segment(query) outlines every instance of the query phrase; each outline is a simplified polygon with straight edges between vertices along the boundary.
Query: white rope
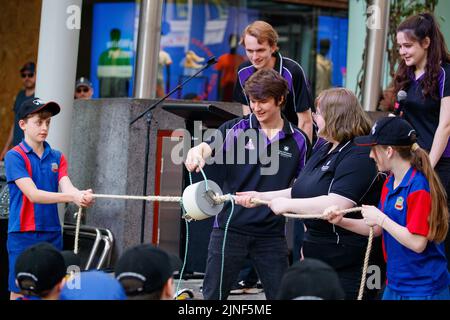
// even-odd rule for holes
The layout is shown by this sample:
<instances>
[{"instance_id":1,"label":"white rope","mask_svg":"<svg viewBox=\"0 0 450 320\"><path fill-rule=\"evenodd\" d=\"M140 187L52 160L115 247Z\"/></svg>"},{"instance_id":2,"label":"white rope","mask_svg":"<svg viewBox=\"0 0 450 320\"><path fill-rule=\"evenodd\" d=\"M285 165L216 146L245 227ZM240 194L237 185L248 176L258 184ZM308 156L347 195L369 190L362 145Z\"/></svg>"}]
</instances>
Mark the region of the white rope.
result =
<instances>
[{"instance_id":1,"label":"white rope","mask_svg":"<svg viewBox=\"0 0 450 320\"><path fill-rule=\"evenodd\" d=\"M97 194L93 194L92 197L97 198L125 199L130 200L144 200L154 202L181 202L183 197L173 196L139 196L119 195ZM366 277L374 233L373 227L370 227L370 231L368 241L363 267L363 272L358 296L358 300L362 300L365 285ZM284 216L289 218L300 219L325 219L327 215L321 214L299 214L285 213ZM81 214L82 208L80 207L78 212L75 238L74 253L78 254L78 241L79 229L81 221ZM221 196L217 195L213 198L216 204L220 204L234 200L235 196L228 194ZM346 214L352 212L357 212L362 210L361 206L348 209L340 210L339 213ZM255 198L254 198L250 202L260 205L267 205L271 202Z\"/></svg>"},{"instance_id":2,"label":"white rope","mask_svg":"<svg viewBox=\"0 0 450 320\"><path fill-rule=\"evenodd\" d=\"M75 233L74 248L74 254L78 254L79 243L79 236L81 221L82 211L82 207L79 207L79 209L77 213L77 217Z\"/></svg>"},{"instance_id":3,"label":"white rope","mask_svg":"<svg viewBox=\"0 0 450 320\"><path fill-rule=\"evenodd\" d=\"M94 198L106 198L117 199L138 200L144 200L152 202L180 202L182 199L182 197L176 196L141 196L119 195L97 194L92 194L93 199Z\"/></svg>"},{"instance_id":4,"label":"white rope","mask_svg":"<svg viewBox=\"0 0 450 320\"><path fill-rule=\"evenodd\" d=\"M357 300L362 300L364 292L365 285L367 272L371 250L372 248L372 243L374 235L374 228L372 225L370 228L369 234L368 243L365 255L364 263L363 266L362 277L361 281Z\"/></svg>"}]
</instances>

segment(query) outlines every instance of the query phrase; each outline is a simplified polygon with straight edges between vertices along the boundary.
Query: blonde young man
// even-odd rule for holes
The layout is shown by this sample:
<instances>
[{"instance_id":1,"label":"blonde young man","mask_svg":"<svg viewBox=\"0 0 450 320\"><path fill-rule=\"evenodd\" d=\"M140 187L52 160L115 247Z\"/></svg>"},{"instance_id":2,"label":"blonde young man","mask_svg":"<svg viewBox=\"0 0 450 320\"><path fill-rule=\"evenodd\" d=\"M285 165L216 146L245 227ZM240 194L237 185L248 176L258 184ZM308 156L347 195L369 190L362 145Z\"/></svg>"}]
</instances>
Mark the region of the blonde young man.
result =
<instances>
[{"instance_id":1,"label":"blonde young man","mask_svg":"<svg viewBox=\"0 0 450 320\"><path fill-rule=\"evenodd\" d=\"M302 67L295 61L281 55L277 47L278 35L274 28L269 24L263 21L256 21L246 27L241 37L240 44L244 46L248 60L240 65L238 69L236 85L234 89L233 100L242 103L244 115L251 113L249 97L244 92L245 83L253 73L262 69L273 69L283 76L288 82L289 90L284 111L285 115L290 122L296 125L309 136L308 137L311 143L313 139L313 122L311 109L314 105L310 86Z\"/></svg>"}]
</instances>

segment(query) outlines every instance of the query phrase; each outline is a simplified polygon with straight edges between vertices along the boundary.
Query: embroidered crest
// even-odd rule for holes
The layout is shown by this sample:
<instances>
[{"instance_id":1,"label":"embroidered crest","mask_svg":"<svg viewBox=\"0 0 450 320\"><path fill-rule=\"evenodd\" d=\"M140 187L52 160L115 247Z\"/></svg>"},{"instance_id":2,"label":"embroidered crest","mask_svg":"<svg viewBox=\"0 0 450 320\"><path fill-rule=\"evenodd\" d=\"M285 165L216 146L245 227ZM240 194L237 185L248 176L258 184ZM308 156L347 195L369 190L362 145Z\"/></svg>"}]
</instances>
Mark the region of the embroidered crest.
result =
<instances>
[{"instance_id":1,"label":"embroidered crest","mask_svg":"<svg viewBox=\"0 0 450 320\"><path fill-rule=\"evenodd\" d=\"M395 208L395 209L399 210L403 210L404 206L404 198L400 196L399 196L396 201L394 206Z\"/></svg>"},{"instance_id":2,"label":"embroidered crest","mask_svg":"<svg viewBox=\"0 0 450 320\"><path fill-rule=\"evenodd\" d=\"M58 172L59 167L57 163L53 163L52 162L51 167L52 172L56 172L54 173Z\"/></svg>"}]
</instances>

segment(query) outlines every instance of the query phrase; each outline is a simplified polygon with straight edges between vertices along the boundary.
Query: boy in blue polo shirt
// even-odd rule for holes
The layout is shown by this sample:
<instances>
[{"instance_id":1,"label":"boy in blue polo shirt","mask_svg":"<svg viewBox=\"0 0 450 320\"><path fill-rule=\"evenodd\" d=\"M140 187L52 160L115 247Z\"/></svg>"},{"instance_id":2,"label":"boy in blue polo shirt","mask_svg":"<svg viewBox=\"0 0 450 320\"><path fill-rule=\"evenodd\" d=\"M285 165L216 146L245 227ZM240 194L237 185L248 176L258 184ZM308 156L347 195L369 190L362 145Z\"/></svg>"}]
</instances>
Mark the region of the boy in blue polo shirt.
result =
<instances>
[{"instance_id":1,"label":"boy in blue polo shirt","mask_svg":"<svg viewBox=\"0 0 450 320\"><path fill-rule=\"evenodd\" d=\"M78 206L87 207L93 203L92 190L85 190L81 191L74 187L67 174L67 163L64 155L60 152L51 148L45 140L48 134L51 117L59 113L61 108L54 102L45 103L37 97L23 103L18 113L19 125L24 132L24 140L8 152L5 158L5 166L10 195L10 211L7 246L9 258L9 288L11 292L11 298L15 299L20 290L15 284L15 262L17 257L27 248L39 242L49 242L57 248L62 250L62 236L61 227L58 215L57 203L73 202ZM62 192L58 193L58 186Z\"/></svg>"},{"instance_id":2,"label":"boy in blue polo shirt","mask_svg":"<svg viewBox=\"0 0 450 320\"><path fill-rule=\"evenodd\" d=\"M383 234L383 250L387 265L387 283L383 296L383 300L450 300L449 285L449 275L447 269L447 261L443 242L448 232L448 212L445 191L437 175L433 169L428 155L416 142L416 132L407 121L396 117L385 117L376 122L369 136L356 137L355 143L362 146L372 146L370 157L376 161L379 170L391 172L383 187L378 208L371 206L363 206L362 214L364 219L356 219L344 218L332 207L326 210L330 222L362 235L369 235L369 226L373 227L376 235Z\"/></svg>"},{"instance_id":3,"label":"boy in blue polo shirt","mask_svg":"<svg viewBox=\"0 0 450 320\"><path fill-rule=\"evenodd\" d=\"M272 69L262 69L253 74L245 83L245 91L249 96L253 113L225 122L211 141L204 142L189 150L186 161L186 166L189 171L199 170L198 166L203 167L206 159L213 155L218 169L223 175L223 190L225 194L251 190L264 191L289 187L304 166L310 149L309 141L306 134L293 125L281 114L288 92L288 83L279 73ZM204 299L226 299L230 290L247 258L251 260L262 282L267 299L275 299L283 274L288 267L288 252L285 234L285 217L275 216L267 206L249 209L237 205L230 220L230 203L226 203L222 211L216 218L210 239L206 272L203 287ZM222 257L222 247L225 235L227 229L222 291L220 293L220 280Z\"/></svg>"}]
</instances>

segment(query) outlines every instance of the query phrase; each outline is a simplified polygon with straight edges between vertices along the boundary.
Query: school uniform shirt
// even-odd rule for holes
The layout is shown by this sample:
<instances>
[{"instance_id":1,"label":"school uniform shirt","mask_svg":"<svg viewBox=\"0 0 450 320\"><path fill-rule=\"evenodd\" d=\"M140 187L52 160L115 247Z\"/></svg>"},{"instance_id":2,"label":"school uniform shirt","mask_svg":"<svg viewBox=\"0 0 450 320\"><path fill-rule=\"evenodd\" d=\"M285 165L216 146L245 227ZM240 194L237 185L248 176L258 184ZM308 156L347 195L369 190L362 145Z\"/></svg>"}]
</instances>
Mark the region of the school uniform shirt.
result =
<instances>
[{"instance_id":1,"label":"school uniform shirt","mask_svg":"<svg viewBox=\"0 0 450 320\"><path fill-rule=\"evenodd\" d=\"M289 91L283 113L291 123L298 124L298 118L297 113L303 112L309 109L315 110L310 86L302 67L298 63L291 59L284 57L278 52L275 52L276 62L274 68L288 83ZM257 70L248 60L239 66L238 70L236 83L233 94L233 100L245 105L250 106L250 98L245 94L244 89L245 83Z\"/></svg>"},{"instance_id":2,"label":"school uniform shirt","mask_svg":"<svg viewBox=\"0 0 450 320\"><path fill-rule=\"evenodd\" d=\"M423 253L416 253L403 245L383 229L383 249L387 265L387 285L394 291L403 296L427 296L434 295L442 291L449 283L444 244L429 241ZM394 176L389 176L383 187L379 207L387 216L398 224L407 228L410 233L427 237L429 230L428 220L431 209L431 198L428 181L422 173L410 167L399 186L394 189Z\"/></svg>"},{"instance_id":3,"label":"school uniform shirt","mask_svg":"<svg viewBox=\"0 0 450 320\"><path fill-rule=\"evenodd\" d=\"M332 147L332 143L326 143L314 152L293 185L291 193L291 198L310 198L334 194L346 198L357 206L363 203L376 205L379 201L381 187L384 180L380 180L375 162L369 156L370 148L357 146L351 141L343 141L333 151L329 152ZM363 246L367 244L367 238L320 219L306 219L304 222L307 228L305 235L304 242L312 242L324 244L343 244ZM356 218L361 218L360 213L350 213L345 217Z\"/></svg>"},{"instance_id":4,"label":"school uniform shirt","mask_svg":"<svg viewBox=\"0 0 450 320\"><path fill-rule=\"evenodd\" d=\"M42 204L32 203L22 192L15 183L16 180L27 177L32 179L38 189L50 192L58 192L58 187L60 179L67 175L67 163L64 155L60 152L51 148L47 142L44 142L44 152L41 159L24 140L23 140L19 145L9 151L5 158L6 175L10 194L10 211L8 232L47 231L61 231L60 221L58 215L57 204Z\"/></svg>"},{"instance_id":5,"label":"school uniform shirt","mask_svg":"<svg viewBox=\"0 0 450 320\"><path fill-rule=\"evenodd\" d=\"M403 118L409 122L417 132L419 145L426 150L430 151L431 149L435 133L439 123L439 118L441 106L441 99L450 96L450 63L446 63L441 66L441 71L438 78L438 91L439 100L431 98L430 96L424 96L422 82L424 75L416 80L415 76L413 72L410 73L410 82L405 91L407 92L407 98L405 99L403 111ZM443 153L442 157L450 158L450 138L447 146Z\"/></svg>"},{"instance_id":6,"label":"school uniform shirt","mask_svg":"<svg viewBox=\"0 0 450 320\"><path fill-rule=\"evenodd\" d=\"M217 131L220 135L212 137L208 142L213 149L215 161L224 164L215 164L215 170L220 171L221 175L218 182L221 186L224 194L242 191L254 191L264 192L288 188L304 166L310 149L308 139L302 131L290 123L284 117L284 125L281 131L271 140L265 135L255 115L251 114L246 116L231 120L223 124ZM267 205L249 209L236 205L229 225L229 230L244 234L267 237L272 236L285 236L285 218L274 214ZM230 203L227 201L222 211L216 217L214 227L224 229L230 213Z\"/></svg>"}]
</instances>

